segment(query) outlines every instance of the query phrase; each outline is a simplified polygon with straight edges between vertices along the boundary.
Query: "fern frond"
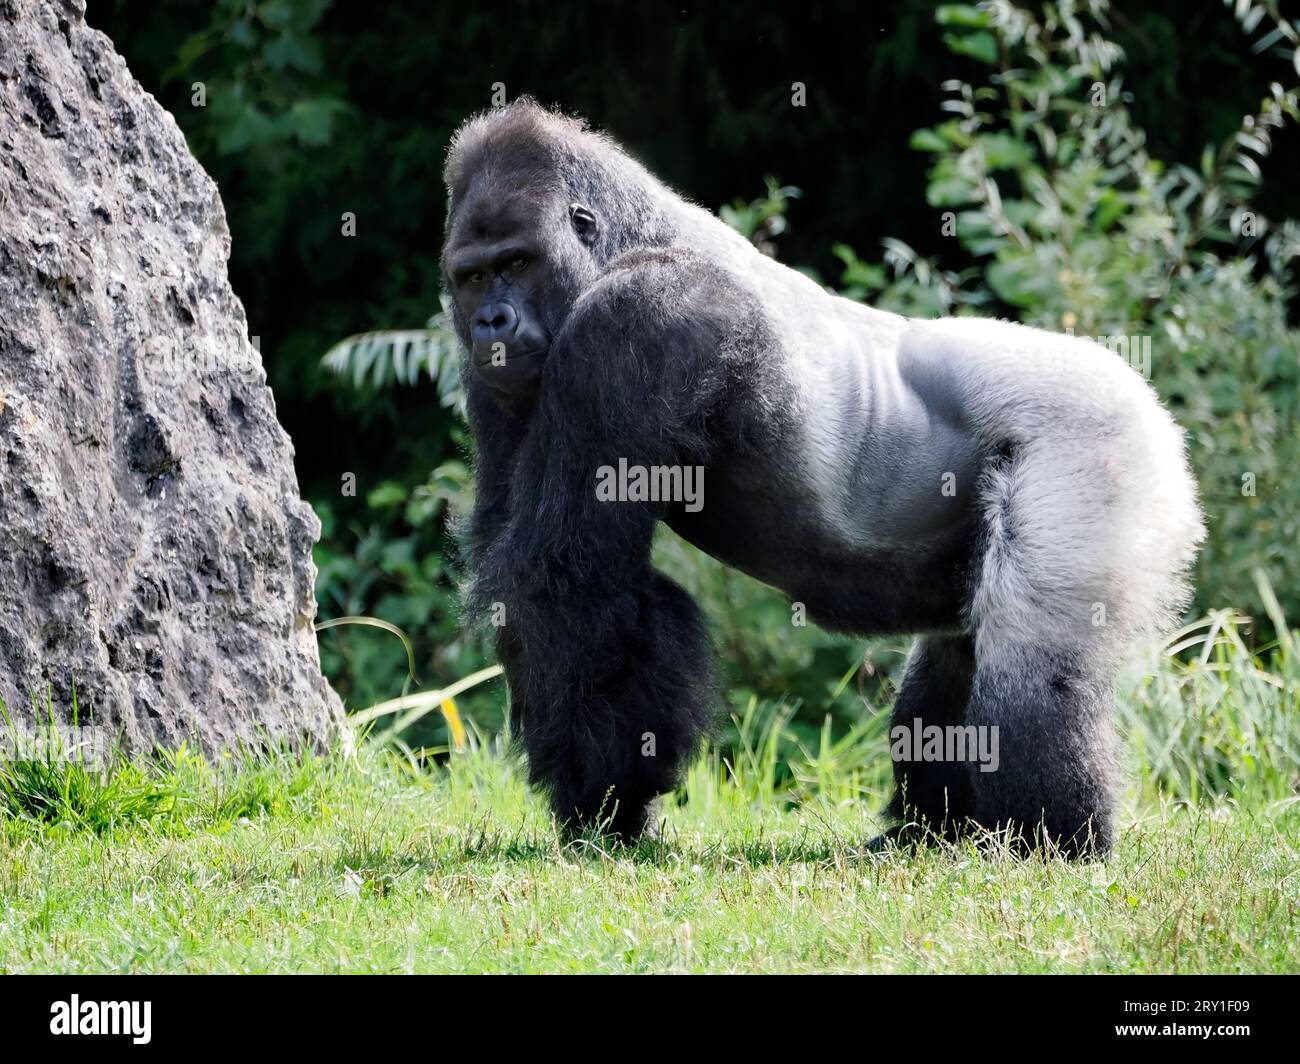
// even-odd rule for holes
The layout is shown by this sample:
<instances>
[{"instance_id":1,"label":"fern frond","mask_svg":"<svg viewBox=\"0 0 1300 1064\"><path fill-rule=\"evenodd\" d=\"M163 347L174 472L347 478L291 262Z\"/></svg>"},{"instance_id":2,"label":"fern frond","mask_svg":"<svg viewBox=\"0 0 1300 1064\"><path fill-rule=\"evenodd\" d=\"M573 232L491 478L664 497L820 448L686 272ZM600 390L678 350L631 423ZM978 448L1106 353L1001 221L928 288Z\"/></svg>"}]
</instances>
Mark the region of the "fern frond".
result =
<instances>
[{"instance_id":1,"label":"fern frond","mask_svg":"<svg viewBox=\"0 0 1300 1064\"><path fill-rule=\"evenodd\" d=\"M322 364L332 372L346 379L356 388L370 387L381 389L397 384L411 386L426 376L435 383L442 404L449 407L464 408L459 376L459 347L449 312L445 306L422 329L380 330L350 336L336 343L322 358Z\"/></svg>"}]
</instances>

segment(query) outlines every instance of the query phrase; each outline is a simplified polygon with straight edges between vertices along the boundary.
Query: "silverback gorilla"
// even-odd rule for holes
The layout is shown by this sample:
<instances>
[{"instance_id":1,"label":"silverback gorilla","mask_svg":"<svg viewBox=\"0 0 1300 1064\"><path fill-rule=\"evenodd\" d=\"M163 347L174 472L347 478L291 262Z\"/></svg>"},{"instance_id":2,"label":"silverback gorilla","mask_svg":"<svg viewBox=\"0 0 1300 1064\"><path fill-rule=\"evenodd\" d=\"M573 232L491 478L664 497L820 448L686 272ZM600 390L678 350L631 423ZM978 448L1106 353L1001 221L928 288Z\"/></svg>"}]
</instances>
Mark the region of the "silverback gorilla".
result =
<instances>
[{"instance_id":1,"label":"silverback gorilla","mask_svg":"<svg viewBox=\"0 0 1300 1064\"><path fill-rule=\"evenodd\" d=\"M671 789L711 721L716 692L709 642L694 601L648 562L659 520L707 553L785 592L820 624L852 634L919 633L894 710L895 724L999 728L1000 767L989 773L964 760L896 761L895 835L954 838L972 824L1001 832L1016 846L1050 845L1071 856L1108 850L1117 756L1110 706L1118 657L1135 638L1160 632L1180 611L1202 522L1179 431L1142 378L1119 356L1089 341L987 319L910 320L840 298L762 254L711 214L679 197L605 136L526 99L469 119L452 140L445 172L450 204L442 266L465 356L468 411L477 445L476 502L465 531L471 615L491 617L532 784L544 790L562 827L633 838L646 827L651 799ZM703 505L610 498L597 490L600 469L703 469Z\"/></svg>"}]
</instances>

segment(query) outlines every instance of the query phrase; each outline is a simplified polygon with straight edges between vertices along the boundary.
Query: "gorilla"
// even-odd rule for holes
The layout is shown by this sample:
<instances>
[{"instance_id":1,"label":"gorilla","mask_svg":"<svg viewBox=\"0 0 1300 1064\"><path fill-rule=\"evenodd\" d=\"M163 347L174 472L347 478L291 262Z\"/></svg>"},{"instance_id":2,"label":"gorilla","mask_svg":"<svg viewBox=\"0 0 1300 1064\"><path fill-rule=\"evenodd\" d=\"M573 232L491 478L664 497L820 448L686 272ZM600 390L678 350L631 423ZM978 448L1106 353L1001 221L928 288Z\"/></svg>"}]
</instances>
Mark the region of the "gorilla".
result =
<instances>
[{"instance_id":1,"label":"gorilla","mask_svg":"<svg viewBox=\"0 0 1300 1064\"><path fill-rule=\"evenodd\" d=\"M1117 766L1110 702L1116 669L1135 639L1163 633L1186 604L1185 578L1203 528L1181 433L1139 373L1101 344L990 319L911 320L841 298L761 253L709 212L682 199L606 136L526 98L468 119L453 137L444 173L450 203L441 268L463 354L468 414L477 449L474 506L463 531L470 615L491 620L532 785L546 793L560 827L633 839L647 827L654 797L672 790L712 720L718 693L707 634L694 601L648 561L658 521L715 558L783 591L819 624L851 634L917 633L893 713L896 726L997 731L998 768L990 773L962 758L895 760L894 828L879 840L956 838L976 826L1015 844L1078 856L1109 850ZM683 470L702 476L703 497L693 506L671 496ZM611 469L641 470L641 491L603 492ZM669 490L645 491L645 476Z\"/></svg>"}]
</instances>

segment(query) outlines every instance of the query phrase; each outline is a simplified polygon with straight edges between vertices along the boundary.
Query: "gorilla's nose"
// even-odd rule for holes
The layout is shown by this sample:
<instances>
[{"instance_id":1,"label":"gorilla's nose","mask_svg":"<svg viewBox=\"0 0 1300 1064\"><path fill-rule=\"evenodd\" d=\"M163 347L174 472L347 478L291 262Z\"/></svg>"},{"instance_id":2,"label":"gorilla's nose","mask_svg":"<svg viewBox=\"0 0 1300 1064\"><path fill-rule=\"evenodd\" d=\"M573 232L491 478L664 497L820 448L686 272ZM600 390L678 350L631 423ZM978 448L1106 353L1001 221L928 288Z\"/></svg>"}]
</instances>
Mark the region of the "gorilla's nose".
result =
<instances>
[{"instance_id":1,"label":"gorilla's nose","mask_svg":"<svg viewBox=\"0 0 1300 1064\"><path fill-rule=\"evenodd\" d=\"M499 342L507 341L513 337L519 323L519 315L513 306L506 302L494 302L484 304L476 311L471 320L471 331L473 340L476 346L484 346Z\"/></svg>"}]
</instances>

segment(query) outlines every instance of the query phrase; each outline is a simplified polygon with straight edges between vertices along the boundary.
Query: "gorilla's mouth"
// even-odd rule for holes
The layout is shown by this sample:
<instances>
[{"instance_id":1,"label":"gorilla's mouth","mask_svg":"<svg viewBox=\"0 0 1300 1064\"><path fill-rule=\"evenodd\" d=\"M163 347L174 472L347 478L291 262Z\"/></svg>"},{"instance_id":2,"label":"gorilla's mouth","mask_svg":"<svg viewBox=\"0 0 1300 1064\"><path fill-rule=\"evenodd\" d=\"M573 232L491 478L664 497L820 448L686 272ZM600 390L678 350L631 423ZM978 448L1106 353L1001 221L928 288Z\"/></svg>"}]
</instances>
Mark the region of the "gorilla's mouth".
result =
<instances>
[{"instance_id":1,"label":"gorilla's mouth","mask_svg":"<svg viewBox=\"0 0 1300 1064\"><path fill-rule=\"evenodd\" d=\"M502 394L517 397L533 395L540 386L541 370L548 348L538 347L515 354L507 353L502 361L494 362L490 353L486 359L475 359L474 366L478 377L491 389Z\"/></svg>"},{"instance_id":2,"label":"gorilla's mouth","mask_svg":"<svg viewBox=\"0 0 1300 1064\"><path fill-rule=\"evenodd\" d=\"M490 371L508 372L514 368L528 368L535 364L540 358L546 354L547 348L536 348L518 353L507 353L502 361L498 363L493 361L495 356L490 352L482 357L475 357L474 364L478 369Z\"/></svg>"}]
</instances>

